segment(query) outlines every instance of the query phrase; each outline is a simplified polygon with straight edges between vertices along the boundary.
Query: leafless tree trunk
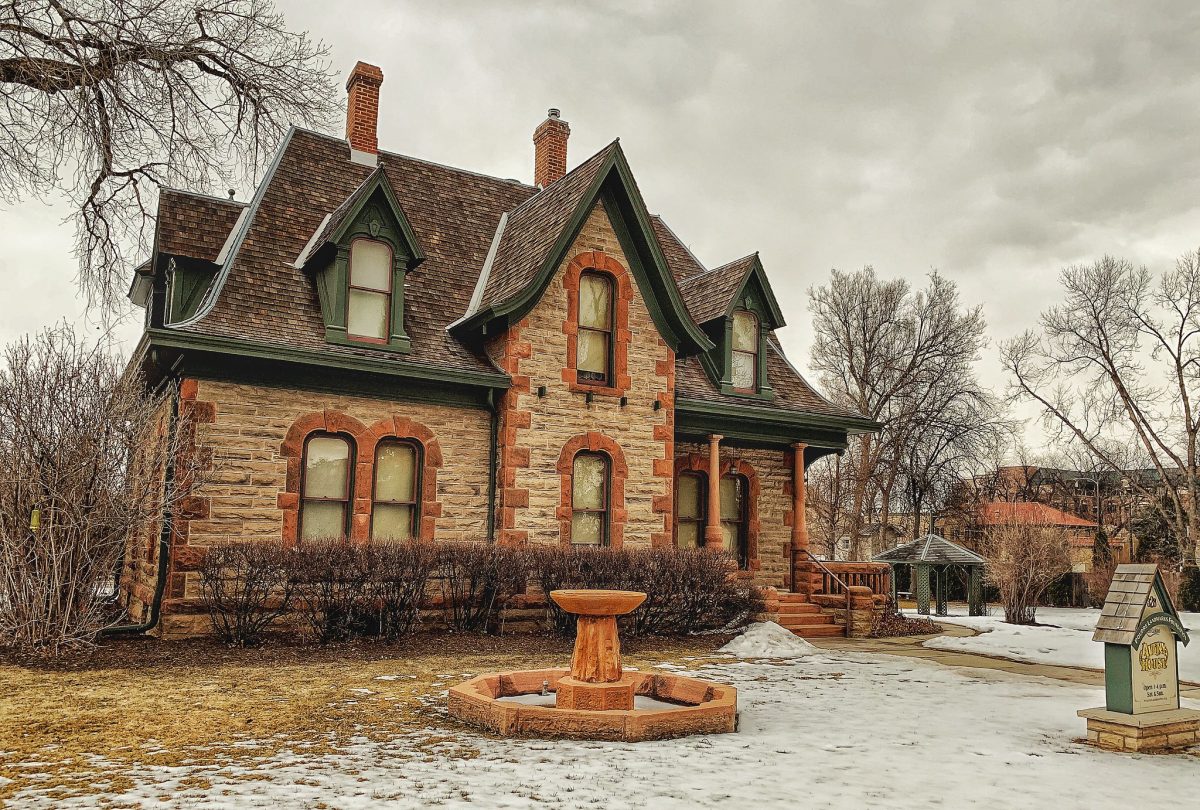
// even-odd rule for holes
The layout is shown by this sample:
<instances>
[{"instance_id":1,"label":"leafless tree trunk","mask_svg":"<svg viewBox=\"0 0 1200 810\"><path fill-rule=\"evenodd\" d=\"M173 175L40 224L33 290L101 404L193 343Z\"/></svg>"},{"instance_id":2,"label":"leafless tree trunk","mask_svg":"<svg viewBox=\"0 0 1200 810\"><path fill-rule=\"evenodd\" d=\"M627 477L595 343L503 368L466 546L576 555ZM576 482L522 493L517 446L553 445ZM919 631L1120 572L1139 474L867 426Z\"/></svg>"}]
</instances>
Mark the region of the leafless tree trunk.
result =
<instances>
[{"instance_id":1,"label":"leafless tree trunk","mask_svg":"<svg viewBox=\"0 0 1200 810\"><path fill-rule=\"evenodd\" d=\"M201 190L254 172L291 122L323 127L332 116L336 97L322 46L288 30L269 0L8 0L0 4L0 199L14 202L27 194L66 193L75 207L80 285L91 301L112 310L127 284L131 260L143 260L149 252L154 198L158 185L182 185Z\"/></svg>"},{"instance_id":2,"label":"leafless tree trunk","mask_svg":"<svg viewBox=\"0 0 1200 810\"><path fill-rule=\"evenodd\" d=\"M855 437L848 454L854 462L842 468L849 476L849 513L846 518L852 558L862 558L863 528L872 512L881 515L880 531L884 532L898 487L904 486L902 468L911 448L956 402L974 397L985 400L989 397L975 379L973 366L984 343L985 324L980 308L962 308L955 284L935 272L930 275L927 288L913 291L904 280L881 281L870 267L852 274L834 270L828 285L809 290L815 337L811 360L826 391L838 402L884 424L881 434ZM960 440L948 432L946 448ZM939 459L945 454L945 447L936 451Z\"/></svg>"},{"instance_id":3,"label":"leafless tree trunk","mask_svg":"<svg viewBox=\"0 0 1200 810\"><path fill-rule=\"evenodd\" d=\"M1129 485L1156 508L1186 541L1184 555L1194 562L1200 533L1196 507L1200 416L1197 412L1197 383L1200 378L1200 251L1183 256L1173 269L1156 278L1146 268L1136 268L1125 260L1107 257L1090 265L1069 267L1061 275L1066 300L1042 313L1040 334L1029 331L1002 345L1002 359L1011 377L1014 394L1040 405L1045 424L1070 436L1114 471L1123 471L1112 449L1127 440L1143 451L1155 475L1128 475ZM1159 488L1166 498L1158 501Z\"/></svg>"},{"instance_id":4,"label":"leafless tree trunk","mask_svg":"<svg viewBox=\"0 0 1200 810\"><path fill-rule=\"evenodd\" d=\"M24 651L55 654L67 647L90 643L105 622L107 603L103 586L112 579L128 539L147 536L165 508L170 509L187 493L186 483L166 492L161 474L167 463L176 463L178 482L196 482L195 460L181 452L186 425L170 426L173 392L148 393L139 375L122 371L123 362L102 344L89 345L66 326L9 344L0 365L0 644Z\"/></svg>"}]
</instances>

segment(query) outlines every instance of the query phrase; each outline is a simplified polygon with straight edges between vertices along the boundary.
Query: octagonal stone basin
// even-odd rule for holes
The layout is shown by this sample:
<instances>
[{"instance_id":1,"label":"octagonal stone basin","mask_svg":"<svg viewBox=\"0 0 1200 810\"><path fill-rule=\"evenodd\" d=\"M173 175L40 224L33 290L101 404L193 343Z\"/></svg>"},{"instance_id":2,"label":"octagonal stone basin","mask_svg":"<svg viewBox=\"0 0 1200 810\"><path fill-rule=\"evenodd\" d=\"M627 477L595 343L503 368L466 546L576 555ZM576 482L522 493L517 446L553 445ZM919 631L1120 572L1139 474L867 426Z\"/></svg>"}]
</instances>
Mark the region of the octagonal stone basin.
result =
<instances>
[{"instance_id":1,"label":"octagonal stone basin","mask_svg":"<svg viewBox=\"0 0 1200 810\"><path fill-rule=\"evenodd\" d=\"M737 731L736 690L731 687L677 674L625 673L622 667L616 617L636 609L647 597L643 592L605 590L555 590L549 594L558 605L579 618L571 669L543 669L481 675L449 689L449 715L501 735L635 741ZM636 697L648 698L640 708Z\"/></svg>"},{"instance_id":2,"label":"octagonal stone basin","mask_svg":"<svg viewBox=\"0 0 1200 810\"><path fill-rule=\"evenodd\" d=\"M736 732L737 723L736 688L686 676L664 673L626 672L622 677L632 686L636 694L669 704L670 708L603 710L572 709L524 704L502 698L541 693L545 681L550 691L556 692L560 681L570 676L570 671L564 668L484 674L449 689L449 714L461 720L501 736L513 736L635 742L703 734Z\"/></svg>"}]
</instances>

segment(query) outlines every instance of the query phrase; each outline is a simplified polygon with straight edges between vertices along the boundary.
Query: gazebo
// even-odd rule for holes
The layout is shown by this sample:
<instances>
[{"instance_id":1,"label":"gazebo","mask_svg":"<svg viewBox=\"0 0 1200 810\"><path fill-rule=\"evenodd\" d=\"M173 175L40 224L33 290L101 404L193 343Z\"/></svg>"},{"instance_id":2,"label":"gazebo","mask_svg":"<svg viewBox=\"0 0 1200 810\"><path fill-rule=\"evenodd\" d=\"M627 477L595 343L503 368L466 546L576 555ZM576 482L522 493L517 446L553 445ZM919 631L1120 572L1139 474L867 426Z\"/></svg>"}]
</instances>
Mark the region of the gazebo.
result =
<instances>
[{"instance_id":1,"label":"gazebo","mask_svg":"<svg viewBox=\"0 0 1200 810\"><path fill-rule=\"evenodd\" d=\"M947 615L947 596L949 571L956 567L966 570L968 577L968 597L969 615L985 615L982 584L982 571L986 563L983 557L936 534L930 534L901 545L874 557L874 561L888 563L892 570L892 597L896 605L896 566L908 565L912 574L912 588L918 604L918 613L930 615L930 571L936 575L936 615Z\"/></svg>"}]
</instances>

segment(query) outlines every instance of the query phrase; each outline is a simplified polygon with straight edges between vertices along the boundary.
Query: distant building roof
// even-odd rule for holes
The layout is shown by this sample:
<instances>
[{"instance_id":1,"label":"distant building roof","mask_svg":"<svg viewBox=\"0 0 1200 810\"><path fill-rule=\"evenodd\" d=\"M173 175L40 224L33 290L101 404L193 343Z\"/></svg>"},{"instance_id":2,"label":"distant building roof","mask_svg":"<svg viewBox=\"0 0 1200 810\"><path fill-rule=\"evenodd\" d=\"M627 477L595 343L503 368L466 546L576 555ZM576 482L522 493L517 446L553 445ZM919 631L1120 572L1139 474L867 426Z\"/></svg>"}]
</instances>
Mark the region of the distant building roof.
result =
<instances>
[{"instance_id":1,"label":"distant building roof","mask_svg":"<svg viewBox=\"0 0 1200 810\"><path fill-rule=\"evenodd\" d=\"M877 562L900 563L924 563L936 565L958 564L963 565L985 565L984 558L973 552L936 534L930 534L875 556L873 560Z\"/></svg>"},{"instance_id":2,"label":"distant building roof","mask_svg":"<svg viewBox=\"0 0 1200 810\"><path fill-rule=\"evenodd\" d=\"M1042 503L993 501L982 504L978 507L979 522L983 525L996 525L1008 523L1017 523L1031 525L1087 528L1098 529L1098 524Z\"/></svg>"}]
</instances>

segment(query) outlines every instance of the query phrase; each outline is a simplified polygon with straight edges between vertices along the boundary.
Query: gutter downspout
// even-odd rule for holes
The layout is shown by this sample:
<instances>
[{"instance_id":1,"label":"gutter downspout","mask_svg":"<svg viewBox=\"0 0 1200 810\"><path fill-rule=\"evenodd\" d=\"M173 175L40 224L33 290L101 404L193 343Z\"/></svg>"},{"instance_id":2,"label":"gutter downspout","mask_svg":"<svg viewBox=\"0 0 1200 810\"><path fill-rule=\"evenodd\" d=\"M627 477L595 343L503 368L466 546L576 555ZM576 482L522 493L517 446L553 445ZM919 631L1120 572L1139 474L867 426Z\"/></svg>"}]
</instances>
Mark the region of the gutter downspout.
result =
<instances>
[{"instance_id":1,"label":"gutter downspout","mask_svg":"<svg viewBox=\"0 0 1200 810\"><path fill-rule=\"evenodd\" d=\"M499 422L499 413L495 398L495 389L491 387L488 391L487 398L490 421L490 428L488 474L488 500L487 539L489 544L495 544L495 539L497 481L498 477L497 469Z\"/></svg>"},{"instance_id":2,"label":"gutter downspout","mask_svg":"<svg viewBox=\"0 0 1200 810\"><path fill-rule=\"evenodd\" d=\"M170 505L174 489L175 467L174 453L170 452L174 445L176 436L180 402L178 380L176 378L172 394L172 404L169 416L168 431L168 456L164 473L164 496L158 555L158 563L154 596L150 606L149 615L145 621L139 624L116 625L101 629L99 636L108 636L145 633L156 627L160 619L162 600L165 593L170 560L170 542L173 531L173 518Z\"/></svg>"}]
</instances>

